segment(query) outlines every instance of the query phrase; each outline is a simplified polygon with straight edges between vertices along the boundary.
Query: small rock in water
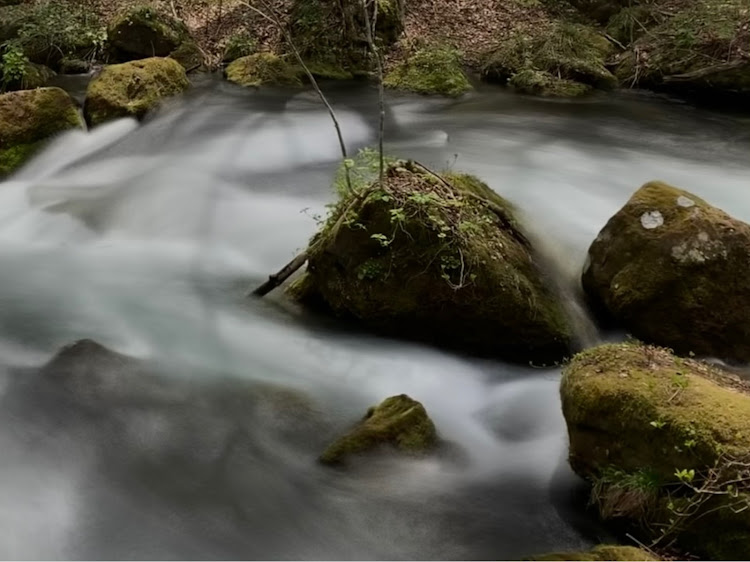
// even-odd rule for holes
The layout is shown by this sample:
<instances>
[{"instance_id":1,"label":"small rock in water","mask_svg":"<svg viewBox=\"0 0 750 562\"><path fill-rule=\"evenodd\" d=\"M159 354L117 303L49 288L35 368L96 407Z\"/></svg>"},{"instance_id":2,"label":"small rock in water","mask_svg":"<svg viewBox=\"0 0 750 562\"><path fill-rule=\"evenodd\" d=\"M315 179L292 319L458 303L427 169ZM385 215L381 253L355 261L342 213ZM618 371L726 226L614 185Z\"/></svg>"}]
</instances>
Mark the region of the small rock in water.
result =
<instances>
[{"instance_id":1,"label":"small rock in water","mask_svg":"<svg viewBox=\"0 0 750 562\"><path fill-rule=\"evenodd\" d=\"M370 408L365 416L350 432L333 442L318 459L325 464L341 464L348 456L371 451L383 445L390 445L403 452L410 453L423 453L433 450L438 444L437 432L423 405L406 395L402 394L388 398L377 406Z\"/></svg>"}]
</instances>

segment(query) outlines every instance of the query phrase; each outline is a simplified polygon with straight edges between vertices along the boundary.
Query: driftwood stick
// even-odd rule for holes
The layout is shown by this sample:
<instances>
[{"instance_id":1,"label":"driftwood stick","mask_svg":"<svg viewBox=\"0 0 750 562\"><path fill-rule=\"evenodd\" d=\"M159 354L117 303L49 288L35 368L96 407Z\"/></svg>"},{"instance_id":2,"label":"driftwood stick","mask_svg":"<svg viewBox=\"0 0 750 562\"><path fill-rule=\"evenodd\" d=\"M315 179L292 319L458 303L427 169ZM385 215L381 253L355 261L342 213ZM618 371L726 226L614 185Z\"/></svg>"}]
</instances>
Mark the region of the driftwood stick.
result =
<instances>
[{"instance_id":1,"label":"driftwood stick","mask_svg":"<svg viewBox=\"0 0 750 562\"><path fill-rule=\"evenodd\" d=\"M306 263L308 258L307 252L304 251L296 256L278 272L269 276L268 280L256 289L252 291L252 295L260 297L264 296L279 286Z\"/></svg>"}]
</instances>

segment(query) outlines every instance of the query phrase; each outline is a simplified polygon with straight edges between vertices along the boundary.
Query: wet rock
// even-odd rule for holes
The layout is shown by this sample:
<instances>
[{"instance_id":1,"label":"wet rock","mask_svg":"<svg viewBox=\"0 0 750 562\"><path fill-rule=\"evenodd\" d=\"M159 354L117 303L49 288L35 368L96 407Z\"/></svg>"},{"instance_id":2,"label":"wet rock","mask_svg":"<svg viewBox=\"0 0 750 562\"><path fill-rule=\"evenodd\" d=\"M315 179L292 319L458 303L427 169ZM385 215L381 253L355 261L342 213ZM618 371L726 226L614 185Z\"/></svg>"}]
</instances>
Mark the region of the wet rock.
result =
<instances>
[{"instance_id":1,"label":"wet rock","mask_svg":"<svg viewBox=\"0 0 750 562\"><path fill-rule=\"evenodd\" d=\"M570 353L572 334L559 300L546 284L529 242L521 233L510 205L474 176L449 173L442 180L408 162L396 162L387 170L385 186L376 182L355 194L344 196L310 245L307 278L295 283L296 296L306 301L324 302L335 315L354 320L383 333L431 342L442 346L523 361L553 362Z\"/></svg>"},{"instance_id":2,"label":"wet rock","mask_svg":"<svg viewBox=\"0 0 750 562\"><path fill-rule=\"evenodd\" d=\"M10 173L21 165L39 149L47 139L60 132L75 128L83 128L84 125L74 101L67 93L58 88L38 88L40 89L18 91L0 95L0 176Z\"/></svg>"},{"instance_id":3,"label":"wet rock","mask_svg":"<svg viewBox=\"0 0 750 562\"><path fill-rule=\"evenodd\" d=\"M272 53L262 52L237 59L228 65L225 71L227 80L243 87L257 87L265 85L276 86L298 87L302 85L302 80L304 73L301 68Z\"/></svg>"},{"instance_id":4,"label":"wet rock","mask_svg":"<svg viewBox=\"0 0 750 562\"><path fill-rule=\"evenodd\" d=\"M546 554L525 559L525 560L542 561L652 561L660 560L651 554L643 549L630 546L610 545L600 545L588 551L575 551Z\"/></svg>"},{"instance_id":5,"label":"wet rock","mask_svg":"<svg viewBox=\"0 0 750 562\"><path fill-rule=\"evenodd\" d=\"M190 85L183 67L174 59L157 57L108 66L97 76L89 84L84 105L84 112L87 122L91 125L97 125L106 121L123 117L131 117L142 118L150 110L166 99L184 92Z\"/></svg>"},{"instance_id":6,"label":"wet rock","mask_svg":"<svg viewBox=\"0 0 750 562\"><path fill-rule=\"evenodd\" d=\"M519 92L544 97L575 97L583 95L591 91L591 87L576 81L560 78L548 72L526 69L515 74L509 79L508 84L513 87Z\"/></svg>"},{"instance_id":7,"label":"wet rock","mask_svg":"<svg viewBox=\"0 0 750 562\"><path fill-rule=\"evenodd\" d=\"M588 350L576 356L564 370L561 385L562 405L570 440L570 463L575 472L593 482L592 499L603 518L625 522L646 545L658 537L661 529L669 529L667 540L677 540L680 547L713 559L744 559L750 556L750 516L746 513L750 495L745 467L750 454L750 383L702 362L676 357L667 350L638 344L610 344Z\"/></svg>"},{"instance_id":8,"label":"wet rock","mask_svg":"<svg viewBox=\"0 0 750 562\"><path fill-rule=\"evenodd\" d=\"M412 454L422 454L433 450L438 444L437 432L423 405L403 394L388 398L378 405L370 408L363 419L351 431L328 446L319 459L324 464L340 464L352 455L356 455L371 451L385 445L394 447L401 452Z\"/></svg>"},{"instance_id":9,"label":"wet rock","mask_svg":"<svg viewBox=\"0 0 750 562\"><path fill-rule=\"evenodd\" d=\"M465 93L472 88L462 68L460 53L451 47L435 45L423 47L408 55L387 72L384 78L384 86L388 88L413 92L423 94L437 94L455 97Z\"/></svg>"},{"instance_id":10,"label":"wet rock","mask_svg":"<svg viewBox=\"0 0 750 562\"><path fill-rule=\"evenodd\" d=\"M148 6L140 6L119 15L113 19L108 28L108 39L117 61L124 62L137 59L168 56L185 42L190 40L190 35L186 26L181 22Z\"/></svg>"},{"instance_id":11,"label":"wet rock","mask_svg":"<svg viewBox=\"0 0 750 562\"><path fill-rule=\"evenodd\" d=\"M583 288L593 304L602 313L613 318L640 339L669 347L681 354L691 353L737 361L750 361L750 226L731 217L692 194L660 182L652 182L643 186L607 223L589 249L587 264L582 276Z\"/></svg>"},{"instance_id":12,"label":"wet rock","mask_svg":"<svg viewBox=\"0 0 750 562\"><path fill-rule=\"evenodd\" d=\"M86 74L90 72L92 67L91 63L87 61L76 59L70 59L66 58L61 61L60 66L60 73L72 75L79 74Z\"/></svg>"}]
</instances>

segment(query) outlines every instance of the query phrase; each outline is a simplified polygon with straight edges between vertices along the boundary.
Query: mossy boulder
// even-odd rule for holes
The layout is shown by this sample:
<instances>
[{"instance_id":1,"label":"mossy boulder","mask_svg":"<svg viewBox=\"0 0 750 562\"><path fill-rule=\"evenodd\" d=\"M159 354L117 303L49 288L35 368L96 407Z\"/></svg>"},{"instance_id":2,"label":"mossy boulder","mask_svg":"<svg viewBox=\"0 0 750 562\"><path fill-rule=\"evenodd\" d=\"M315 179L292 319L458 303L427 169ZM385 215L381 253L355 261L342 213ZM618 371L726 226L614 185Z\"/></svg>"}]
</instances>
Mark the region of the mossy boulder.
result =
<instances>
[{"instance_id":1,"label":"mossy boulder","mask_svg":"<svg viewBox=\"0 0 750 562\"><path fill-rule=\"evenodd\" d=\"M422 404L403 394L388 398L378 405L370 408L362 420L349 432L329 445L319 458L321 463L333 465L342 463L351 456L362 454L384 446L389 446L407 454L423 454L435 449L438 443L437 430Z\"/></svg>"},{"instance_id":2,"label":"mossy boulder","mask_svg":"<svg viewBox=\"0 0 750 562\"><path fill-rule=\"evenodd\" d=\"M228 65L225 71L227 80L244 87L258 87L264 85L275 86L298 87L303 84L304 73L300 67L290 63L284 58L269 52L262 52L237 59Z\"/></svg>"},{"instance_id":3,"label":"mossy boulder","mask_svg":"<svg viewBox=\"0 0 750 562\"><path fill-rule=\"evenodd\" d=\"M0 176L8 174L22 164L40 148L45 140L56 134L69 129L82 128L84 125L74 101L67 93L58 88L40 88L32 90L24 90L0 95Z\"/></svg>"},{"instance_id":4,"label":"mossy boulder","mask_svg":"<svg viewBox=\"0 0 750 562\"><path fill-rule=\"evenodd\" d=\"M166 57L187 41L191 41L189 30L181 21L160 12L149 6L139 6L118 15L111 21L108 27L108 39L116 60L123 61L154 57Z\"/></svg>"},{"instance_id":5,"label":"mossy boulder","mask_svg":"<svg viewBox=\"0 0 750 562\"><path fill-rule=\"evenodd\" d=\"M750 226L733 218L693 194L660 182L651 182L640 188L608 222L591 245L582 278L583 287L592 304L605 317L611 317L640 339L669 347L681 354L692 353L739 361L750 361Z\"/></svg>"},{"instance_id":6,"label":"mossy boulder","mask_svg":"<svg viewBox=\"0 0 750 562\"><path fill-rule=\"evenodd\" d=\"M593 29L585 25L568 23L556 23L549 26L541 26L532 33L527 31L514 33L485 55L482 70L483 77L488 81L504 84L512 80L516 86L530 84L544 96L551 90L559 95L566 92L573 96L580 95L588 87L610 89L617 86L617 79L604 65L611 52L611 47L608 41ZM578 83L583 86L573 87L572 82ZM516 74L527 73L516 79ZM531 71L545 74L527 74ZM550 87L539 87L548 83Z\"/></svg>"},{"instance_id":7,"label":"mossy boulder","mask_svg":"<svg viewBox=\"0 0 750 562\"><path fill-rule=\"evenodd\" d=\"M616 72L621 81L630 85L669 90L687 94L710 94L715 99L730 97L746 100L750 95L750 60L747 55L750 42L750 27L748 23L748 0L697 0L693 2L677 3L671 10L660 9L659 3L644 3L637 16L647 28L620 57ZM629 12L625 12L625 17L619 18L627 22Z\"/></svg>"},{"instance_id":8,"label":"mossy boulder","mask_svg":"<svg viewBox=\"0 0 750 562\"><path fill-rule=\"evenodd\" d=\"M660 560L651 554L643 549L630 546L612 545L600 545L588 551L579 551L552 553L528 558L525 560L540 561L599 561L603 562L612 561L646 561L650 562Z\"/></svg>"},{"instance_id":9,"label":"mossy boulder","mask_svg":"<svg viewBox=\"0 0 750 562\"><path fill-rule=\"evenodd\" d=\"M528 69L515 73L507 83L519 92L544 97L561 97L566 98L577 97L589 93L592 88L585 84L571 80L560 78L548 72Z\"/></svg>"},{"instance_id":10,"label":"mossy boulder","mask_svg":"<svg viewBox=\"0 0 750 562\"><path fill-rule=\"evenodd\" d=\"M564 370L561 385L562 405L570 440L570 463L575 472L594 483L592 498L604 518L628 521L639 533L644 543L659 537L660 530L666 530L666 541L676 539L681 547L714 559L746 559L750 554L750 503L748 471L750 456L750 404L749 383L705 363L675 356L669 350L633 343L604 345L578 354Z\"/></svg>"},{"instance_id":11,"label":"mossy boulder","mask_svg":"<svg viewBox=\"0 0 750 562\"><path fill-rule=\"evenodd\" d=\"M108 66L89 84L84 105L84 113L89 124L96 125L109 120L124 117L135 117L140 119L150 110L167 98L181 93L188 89L190 85L183 67L174 59L157 57Z\"/></svg>"},{"instance_id":12,"label":"mossy boulder","mask_svg":"<svg viewBox=\"0 0 750 562\"><path fill-rule=\"evenodd\" d=\"M309 247L305 300L324 302L335 315L353 319L383 333L427 341L442 346L525 361L553 362L568 354L571 344L570 326L556 295L548 289L531 247L519 229L511 205L474 176L450 173L441 178L410 162L396 162L386 170L384 186L376 182L343 197Z\"/></svg>"},{"instance_id":13,"label":"mossy boulder","mask_svg":"<svg viewBox=\"0 0 750 562\"><path fill-rule=\"evenodd\" d=\"M186 40L179 46L169 54L169 58L176 60L188 73L202 69L204 65L204 55L197 43L191 40Z\"/></svg>"},{"instance_id":14,"label":"mossy boulder","mask_svg":"<svg viewBox=\"0 0 750 562\"><path fill-rule=\"evenodd\" d=\"M453 48L446 46L425 46L408 55L388 71L384 78L384 87L400 90L409 91L422 94L437 94L455 97L465 93L473 88L463 71L460 52Z\"/></svg>"}]
</instances>

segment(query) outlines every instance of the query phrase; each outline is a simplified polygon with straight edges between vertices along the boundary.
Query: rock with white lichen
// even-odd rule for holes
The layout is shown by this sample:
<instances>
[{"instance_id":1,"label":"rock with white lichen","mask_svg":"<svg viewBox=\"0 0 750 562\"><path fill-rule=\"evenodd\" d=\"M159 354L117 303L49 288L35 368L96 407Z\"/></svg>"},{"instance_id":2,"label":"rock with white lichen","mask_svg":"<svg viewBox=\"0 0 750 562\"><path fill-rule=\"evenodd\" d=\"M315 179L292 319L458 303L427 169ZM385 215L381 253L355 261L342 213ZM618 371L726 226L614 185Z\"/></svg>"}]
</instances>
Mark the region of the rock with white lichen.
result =
<instances>
[{"instance_id":1,"label":"rock with white lichen","mask_svg":"<svg viewBox=\"0 0 750 562\"><path fill-rule=\"evenodd\" d=\"M638 338L674 349L677 353L719 357L731 361L750 361L750 225L736 219L692 194L660 182L651 182L640 188L608 222L591 246L582 279L584 290L597 311L621 324Z\"/></svg>"}]
</instances>

